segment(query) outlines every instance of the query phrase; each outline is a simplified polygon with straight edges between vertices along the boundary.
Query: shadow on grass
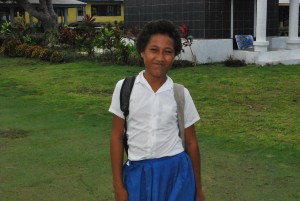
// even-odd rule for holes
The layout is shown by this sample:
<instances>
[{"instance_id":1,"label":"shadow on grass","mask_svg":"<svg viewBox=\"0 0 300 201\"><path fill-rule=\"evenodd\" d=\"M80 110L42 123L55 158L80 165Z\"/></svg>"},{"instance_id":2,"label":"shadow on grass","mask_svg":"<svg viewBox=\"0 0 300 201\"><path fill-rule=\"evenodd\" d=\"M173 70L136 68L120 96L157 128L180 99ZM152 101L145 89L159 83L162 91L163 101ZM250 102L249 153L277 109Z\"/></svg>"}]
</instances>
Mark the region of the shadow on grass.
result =
<instances>
[{"instance_id":1,"label":"shadow on grass","mask_svg":"<svg viewBox=\"0 0 300 201\"><path fill-rule=\"evenodd\" d=\"M11 128L7 128L5 129L0 129L0 137L2 137L12 139L23 138L27 137L30 133L31 132L21 129Z\"/></svg>"}]
</instances>

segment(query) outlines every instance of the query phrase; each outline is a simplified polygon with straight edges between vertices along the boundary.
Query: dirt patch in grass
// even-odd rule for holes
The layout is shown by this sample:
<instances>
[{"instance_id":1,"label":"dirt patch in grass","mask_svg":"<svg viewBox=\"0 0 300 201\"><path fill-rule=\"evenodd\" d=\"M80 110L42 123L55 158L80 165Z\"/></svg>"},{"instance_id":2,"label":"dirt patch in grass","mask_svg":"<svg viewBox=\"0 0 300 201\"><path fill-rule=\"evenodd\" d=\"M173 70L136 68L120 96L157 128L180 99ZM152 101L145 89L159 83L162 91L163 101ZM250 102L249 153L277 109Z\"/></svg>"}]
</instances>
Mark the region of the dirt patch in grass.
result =
<instances>
[{"instance_id":1,"label":"dirt patch in grass","mask_svg":"<svg viewBox=\"0 0 300 201\"><path fill-rule=\"evenodd\" d=\"M84 94L95 94L110 95L113 93L113 90L109 89L104 89L102 90L94 88L83 87L79 87L74 90L69 91L73 93Z\"/></svg>"},{"instance_id":2,"label":"dirt patch in grass","mask_svg":"<svg viewBox=\"0 0 300 201\"><path fill-rule=\"evenodd\" d=\"M0 137L8 138L10 139L14 139L23 138L28 136L30 132L22 129L11 128L7 128L5 129L0 129Z\"/></svg>"}]
</instances>

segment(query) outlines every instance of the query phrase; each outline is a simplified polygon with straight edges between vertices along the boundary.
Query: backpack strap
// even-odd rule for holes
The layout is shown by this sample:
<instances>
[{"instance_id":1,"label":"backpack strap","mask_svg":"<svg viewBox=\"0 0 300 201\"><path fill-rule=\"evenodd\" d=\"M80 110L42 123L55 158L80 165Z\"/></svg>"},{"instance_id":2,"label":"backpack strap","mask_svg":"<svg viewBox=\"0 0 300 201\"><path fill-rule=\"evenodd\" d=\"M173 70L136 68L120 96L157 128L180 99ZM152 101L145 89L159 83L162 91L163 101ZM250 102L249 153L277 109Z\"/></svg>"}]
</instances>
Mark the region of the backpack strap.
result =
<instances>
[{"instance_id":1,"label":"backpack strap","mask_svg":"<svg viewBox=\"0 0 300 201\"><path fill-rule=\"evenodd\" d=\"M125 119L124 131L123 144L127 155L128 155L128 151L127 134L127 117L129 113L129 109L130 97L135 80L136 77L134 76L130 77L127 77L125 78L121 88L120 95L120 108L124 115Z\"/></svg>"},{"instance_id":2,"label":"backpack strap","mask_svg":"<svg viewBox=\"0 0 300 201\"><path fill-rule=\"evenodd\" d=\"M184 149L185 147L185 136L184 119L184 111L185 101L184 90L184 86L180 84L174 83L174 95L177 106L177 113L178 123L179 131L179 135L181 138Z\"/></svg>"}]
</instances>

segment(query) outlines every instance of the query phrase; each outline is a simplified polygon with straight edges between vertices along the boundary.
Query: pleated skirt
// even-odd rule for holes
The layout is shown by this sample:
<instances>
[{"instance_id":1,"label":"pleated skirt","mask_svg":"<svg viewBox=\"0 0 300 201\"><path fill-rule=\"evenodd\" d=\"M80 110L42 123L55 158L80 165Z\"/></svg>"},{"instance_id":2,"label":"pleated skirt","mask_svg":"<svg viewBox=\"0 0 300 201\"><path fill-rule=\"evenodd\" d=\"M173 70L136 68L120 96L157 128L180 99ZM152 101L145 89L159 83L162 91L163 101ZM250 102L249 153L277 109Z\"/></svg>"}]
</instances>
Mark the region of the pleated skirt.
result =
<instances>
[{"instance_id":1,"label":"pleated skirt","mask_svg":"<svg viewBox=\"0 0 300 201\"><path fill-rule=\"evenodd\" d=\"M191 161L186 152L183 152L174 156L166 157L155 159L148 159L140 161L127 161L123 167L123 181L129 195L129 201L196 201L196 189L194 175Z\"/></svg>"}]
</instances>

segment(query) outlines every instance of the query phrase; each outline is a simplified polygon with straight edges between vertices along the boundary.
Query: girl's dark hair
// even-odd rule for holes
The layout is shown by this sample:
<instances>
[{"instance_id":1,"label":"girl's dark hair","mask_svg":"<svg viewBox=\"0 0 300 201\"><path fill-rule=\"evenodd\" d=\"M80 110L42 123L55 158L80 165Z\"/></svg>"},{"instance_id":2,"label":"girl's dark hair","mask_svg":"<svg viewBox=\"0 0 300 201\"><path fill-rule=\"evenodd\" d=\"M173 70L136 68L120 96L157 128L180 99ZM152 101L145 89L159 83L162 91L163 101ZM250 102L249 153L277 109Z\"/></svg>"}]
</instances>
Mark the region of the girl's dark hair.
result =
<instances>
[{"instance_id":1,"label":"girl's dark hair","mask_svg":"<svg viewBox=\"0 0 300 201\"><path fill-rule=\"evenodd\" d=\"M167 20L162 19L158 20L149 22L144 26L137 39L136 45L138 53L139 52L140 53L144 51L152 35L159 34L163 34L167 35L171 38L173 39L174 43L175 56L176 56L180 53L182 49L182 45L180 36L174 24Z\"/></svg>"}]
</instances>

